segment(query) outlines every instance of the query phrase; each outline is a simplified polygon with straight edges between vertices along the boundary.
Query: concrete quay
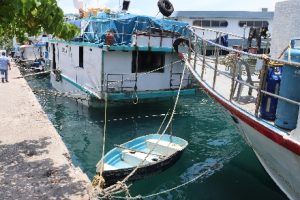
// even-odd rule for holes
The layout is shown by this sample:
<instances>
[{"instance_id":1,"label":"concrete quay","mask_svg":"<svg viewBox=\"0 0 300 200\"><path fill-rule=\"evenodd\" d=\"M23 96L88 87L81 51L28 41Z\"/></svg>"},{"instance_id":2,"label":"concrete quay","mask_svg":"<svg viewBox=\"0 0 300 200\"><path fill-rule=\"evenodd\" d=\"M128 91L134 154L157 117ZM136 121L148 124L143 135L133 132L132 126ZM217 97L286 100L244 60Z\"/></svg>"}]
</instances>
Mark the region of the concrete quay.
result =
<instances>
[{"instance_id":1,"label":"concrete quay","mask_svg":"<svg viewBox=\"0 0 300 200\"><path fill-rule=\"evenodd\" d=\"M14 199L30 200L37 199L69 199L73 200L82 199L89 199L88 189L91 183L87 176L77 167L73 165L68 151L60 136L51 123L27 83L23 78L17 78L21 76L19 69L13 65L11 71L9 71L9 83L0 83L0 199Z\"/></svg>"}]
</instances>

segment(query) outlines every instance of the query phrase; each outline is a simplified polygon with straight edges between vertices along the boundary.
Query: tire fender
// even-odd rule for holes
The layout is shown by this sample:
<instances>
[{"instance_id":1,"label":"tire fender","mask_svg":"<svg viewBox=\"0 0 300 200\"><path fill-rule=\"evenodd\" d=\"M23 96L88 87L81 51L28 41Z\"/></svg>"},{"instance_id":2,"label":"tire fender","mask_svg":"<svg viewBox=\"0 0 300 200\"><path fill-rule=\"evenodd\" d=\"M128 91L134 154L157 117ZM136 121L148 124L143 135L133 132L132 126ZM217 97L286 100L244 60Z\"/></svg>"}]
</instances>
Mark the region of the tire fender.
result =
<instances>
[{"instance_id":1,"label":"tire fender","mask_svg":"<svg viewBox=\"0 0 300 200\"><path fill-rule=\"evenodd\" d=\"M172 4L169 0L159 0L158 3L159 10L164 16L168 17L174 12L174 8Z\"/></svg>"}]
</instances>

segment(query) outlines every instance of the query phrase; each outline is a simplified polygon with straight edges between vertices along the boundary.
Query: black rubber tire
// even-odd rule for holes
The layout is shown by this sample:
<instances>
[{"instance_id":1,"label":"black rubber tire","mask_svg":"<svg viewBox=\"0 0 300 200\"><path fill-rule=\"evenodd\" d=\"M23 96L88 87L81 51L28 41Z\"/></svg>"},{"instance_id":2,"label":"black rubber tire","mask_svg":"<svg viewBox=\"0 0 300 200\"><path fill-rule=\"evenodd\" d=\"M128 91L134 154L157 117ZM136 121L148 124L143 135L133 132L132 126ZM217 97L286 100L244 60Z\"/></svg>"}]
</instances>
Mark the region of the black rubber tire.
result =
<instances>
[{"instance_id":1,"label":"black rubber tire","mask_svg":"<svg viewBox=\"0 0 300 200\"><path fill-rule=\"evenodd\" d=\"M178 38L173 42L173 46L176 53L178 53L178 47L181 43L185 43L189 48L189 40L185 39L187 38L180 37ZM191 46L192 50L194 49L193 45Z\"/></svg>"},{"instance_id":2,"label":"black rubber tire","mask_svg":"<svg viewBox=\"0 0 300 200\"><path fill-rule=\"evenodd\" d=\"M164 16L168 17L174 12L174 8L172 4L169 0L159 0L158 3L159 10Z\"/></svg>"}]
</instances>

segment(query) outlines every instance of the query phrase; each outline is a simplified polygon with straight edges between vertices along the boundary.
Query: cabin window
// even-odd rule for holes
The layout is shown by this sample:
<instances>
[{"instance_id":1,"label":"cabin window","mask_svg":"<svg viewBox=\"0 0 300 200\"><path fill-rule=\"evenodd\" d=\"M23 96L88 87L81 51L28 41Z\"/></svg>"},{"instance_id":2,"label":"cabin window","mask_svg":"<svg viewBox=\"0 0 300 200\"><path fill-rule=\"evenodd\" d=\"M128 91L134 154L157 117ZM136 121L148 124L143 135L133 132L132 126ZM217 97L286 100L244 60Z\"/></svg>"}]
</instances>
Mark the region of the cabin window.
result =
<instances>
[{"instance_id":1,"label":"cabin window","mask_svg":"<svg viewBox=\"0 0 300 200\"><path fill-rule=\"evenodd\" d=\"M194 26L209 27L226 27L228 26L228 22L224 20L194 20L193 23Z\"/></svg>"},{"instance_id":2,"label":"cabin window","mask_svg":"<svg viewBox=\"0 0 300 200\"><path fill-rule=\"evenodd\" d=\"M269 24L268 21L239 21L239 26L242 27L245 25L248 27L268 27Z\"/></svg>"},{"instance_id":3,"label":"cabin window","mask_svg":"<svg viewBox=\"0 0 300 200\"><path fill-rule=\"evenodd\" d=\"M83 68L84 59L83 50L83 46L80 46L79 49L79 67Z\"/></svg>"},{"instance_id":4,"label":"cabin window","mask_svg":"<svg viewBox=\"0 0 300 200\"><path fill-rule=\"evenodd\" d=\"M132 73L141 72L146 72L160 68L164 66L165 64L165 54L164 52L160 52L142 51L133 51L132 56ZM154 72L158 73L156 72L162 73L164 72L164 68Z\"/></svg>"}]
</instances>

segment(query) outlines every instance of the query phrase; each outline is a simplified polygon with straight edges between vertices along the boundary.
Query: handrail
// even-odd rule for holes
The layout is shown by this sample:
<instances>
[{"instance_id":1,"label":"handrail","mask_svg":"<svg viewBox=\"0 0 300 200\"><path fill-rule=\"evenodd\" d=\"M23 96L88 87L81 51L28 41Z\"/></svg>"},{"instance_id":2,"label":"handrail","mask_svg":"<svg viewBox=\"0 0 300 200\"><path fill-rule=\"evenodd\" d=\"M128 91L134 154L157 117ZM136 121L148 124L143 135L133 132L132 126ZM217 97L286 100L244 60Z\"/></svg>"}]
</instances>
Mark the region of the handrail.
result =
<instances>
[{"instance_id":1,"label":"handrail","mask_svg":"<svg viewBox=\"0 0 300 200\"><path fill-rule=\"evenodd\" d=\"M218 33L225 34L236 37L242 39L243 39L245 38L239 35L234 34L225 32L223 31L214 30L214 29L205 28L198 26L191 26L192 29L199 29L205 31L215 32Z\"/></svg>"},{"instance_id":2,"label":"handrail","mask_svg":"<svg viewBox=\"0 0 300 200\"><path fill-rule=\"evenodd\" d=\"M191 29L201 29L199 30L205 31L219 33L226 35L232 36L240 39L244 39L243 40L247 38L245 36L241 36L236 34L226 32L213 29L206 28L198 26L190 26ZM260 42L265 43L266 43L268 42L262 41Z\"/></svg>"},{"instance_id":3,"label":"handrail","mask_svg":"<svg viewBox=\"0 0 300 200\"><path fill-rule=\"evenodd\" d=\"M261 93L271 96L284 101L300 106L300 102L295 101L278 95L264 90L261 90ZM255 90L258 90L258 87L254 86L250 84L245 81L235 78L234 79L234 81L244 85ZM226 77L231 79L234 76L232 76L225 72L220 70L217 70L218 73ZM215 70L215 68L209 64L210 63L205 62L205 65L209 68L213 70ZM203 59L199 57L198 57L201 61Z\"/></svg>"},{"instance_id":4,"label":"handrail","mask_svg":"<svg viewBox=\"0 0 300 200\"><path fill-rule=\"evenodd\" d=\"M244 55L251 57L257 58L260 59L265 59L265 55L261 55L255 54L250 53L235 49L228 47L226 47L222 45L220 45L204 38L203 38L193 31L191 30L194 35L195 36L200 38L200 40L202 40L214 46L218 46L220 49L228 51L233 52ZM288 61L283 60L269 57L268 59L271 61L278 62L283 64L292 65L290 66L300 67L300 63L296 62Z\"/></svg>"}]
</instances>

